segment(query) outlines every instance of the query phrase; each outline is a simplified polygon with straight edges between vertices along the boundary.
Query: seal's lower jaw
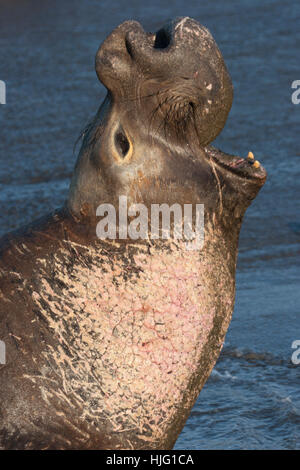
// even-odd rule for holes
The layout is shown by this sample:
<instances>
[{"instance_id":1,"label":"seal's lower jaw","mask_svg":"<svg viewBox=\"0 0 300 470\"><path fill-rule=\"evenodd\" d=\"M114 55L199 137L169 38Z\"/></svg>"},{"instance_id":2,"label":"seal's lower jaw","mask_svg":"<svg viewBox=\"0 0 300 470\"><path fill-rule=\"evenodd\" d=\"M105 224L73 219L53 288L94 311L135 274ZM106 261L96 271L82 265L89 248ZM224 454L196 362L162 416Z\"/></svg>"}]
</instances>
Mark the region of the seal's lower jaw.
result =
<instances>
[{"instance_id":1,"label":"seal's lower jaw","mask_svg":"<svg viewBox=\"0 0 300 470\"><path fill-rule=\"evenodd\" d=\"M225 171L234 176L251 181L259 187L263 185L266 180L267 174L265 169L258 161L254 159L254 156L252 152L249 152L248 157L244 158L227 154L211 146L208 146L204 148L207 158L211 161L224 172Z\"/></svg>"}]
</instances>

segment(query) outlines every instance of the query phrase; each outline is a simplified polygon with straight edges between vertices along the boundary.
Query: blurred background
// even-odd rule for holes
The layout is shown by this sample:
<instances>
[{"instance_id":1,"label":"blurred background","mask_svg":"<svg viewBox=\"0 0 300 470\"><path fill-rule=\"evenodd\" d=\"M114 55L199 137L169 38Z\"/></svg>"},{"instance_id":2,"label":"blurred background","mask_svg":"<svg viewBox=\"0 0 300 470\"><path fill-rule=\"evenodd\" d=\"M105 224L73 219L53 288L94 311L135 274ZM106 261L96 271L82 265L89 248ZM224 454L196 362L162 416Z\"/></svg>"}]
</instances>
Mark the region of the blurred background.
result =
<instances>
[{"instance_id":1,"label":"blurred background","mask_svg":"<svg viewBox=\"0 0 300 470\"><path fill-rule=\"evenodd\" d=\"M224 151L245 156L250 149L268 170L268 181L246 214L240 238L235 311L223 351L211 376L204 388L176 444L176 449L300 449L300 366L291 361L293 341L300 340L300 284L299 273L300 210L299 160L300 106L292 103L292 82L300 79L300 5L298 0L239 0L215 1L188 0L138 0L0 0L0 78L7 86L6 104L0 107L0 235L40 216L63 204L67 194L70 176L76 160L75 142L81 131L97 110L105 95L105 88L98 82L94 69L94 56L100 44L115 26L128 19L136 19L149 31L155 31L170 17L191 16L209 28L222 52L232 78L235 90L234 103L225 128L214 144Z\"/></svg>"}]
</instances>

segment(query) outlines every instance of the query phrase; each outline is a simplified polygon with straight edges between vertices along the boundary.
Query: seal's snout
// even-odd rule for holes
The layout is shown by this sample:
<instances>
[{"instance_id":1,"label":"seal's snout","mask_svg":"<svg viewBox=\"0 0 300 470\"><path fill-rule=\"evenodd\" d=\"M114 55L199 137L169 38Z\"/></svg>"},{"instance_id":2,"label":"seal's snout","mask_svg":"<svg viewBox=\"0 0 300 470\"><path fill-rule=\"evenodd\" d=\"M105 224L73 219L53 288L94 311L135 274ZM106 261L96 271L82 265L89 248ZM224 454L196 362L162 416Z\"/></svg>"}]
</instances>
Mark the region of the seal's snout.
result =
<instances>
[{"instance_id":1,"label":"seal's snout","mask_svg":"<svg viewBox=\"0 0 300 470\"><path fill-rule=\"evenodd\" d=\"M182 46L186 46L187 42L190 46L193 42L195 46L201 47L201 40L207 35L211 36L207 29L196 21L188 17L180 17L169 21L160 29L159 29L155 35L154 48L159 49L164 49L169 48L170 45L174 45L179 50Z\"/></svg>"},{"instance_id":2,"label":"seal's snout","mask_svg":"<svg viewBox=\"0 0 300 470\"><path fill-rule=\"evenodd\" d=\"M133 55L133 49L129 39L131 32L134 36L138 36L142 34L147 35L139 23L130 19L120 25L106 38L97 51L95 61L95 68L99 79L109 90L117 90L132 80L132 76L135 72L135 61Z\"/></svg>"},{"instance_id":3,"label":"seal's snout","mask_svg":"<svg viewBox=\"0 0 300 470\"><path fill-rule=\"evenodd\" d=\"M153 97L153 111L158 107L164 115L164 120L169 127L171 122L176 124L176 136L182 128L186 136L186 123L190 123L192 128L197 130L199 144L205 145L214 140L224 126L232 103L233 91L231 80L219 49L210 32L195 20L187 17L170 20L155 33L146 33L138 21L127 21L123 23L112 32L99 49L96 56L96 71L100 80L114 96L114 102L118 102L118 97L130 99L136 98L137 90L144 90L144 96ZM151 115L150 102L145 102ZM150 84L151 92L146 87Z\"/></svg>"},{"instance_id":4,"label":"seal's snout","mask_svg":"<svg viewBox=\"0 0 300 470\"><path fill-rule=\"evenodd\" d=\"M144 70L150 67L152 70L165 68L169 73L171 68L173 69L179 67L181 71L184 67L186 75L195 68L197 55L203 54L205 50L213 46L214 41L208 30L196 21L188 17L172 19L164 25L154 34L145 32L139 23L135 23L128 31L126 35L126 45L131 57L135 59Z\"/></svg>"},{"instance_id":5,"label":"seal's snout","mask_svg":"<svg viewBox=\"0 0 300 470\"><path fill-rule=\"evenodd\" d=\"M209 55L215 55L217 47L211 35L207 29L196 21L188 17L171 19L155 33L146 33L138 21L126 21L116 28L104 42L99 49L96 56L96 70L99 78L105 86L112 85L111 80L122 82L130 79L135 72L136 67L146 75L158 73L165 76L174 75L174 71L192 77L201 64L198 59L206 60ZM220 60L220 53L217 53L217 60Z\"/></svg>"}]
</instances>

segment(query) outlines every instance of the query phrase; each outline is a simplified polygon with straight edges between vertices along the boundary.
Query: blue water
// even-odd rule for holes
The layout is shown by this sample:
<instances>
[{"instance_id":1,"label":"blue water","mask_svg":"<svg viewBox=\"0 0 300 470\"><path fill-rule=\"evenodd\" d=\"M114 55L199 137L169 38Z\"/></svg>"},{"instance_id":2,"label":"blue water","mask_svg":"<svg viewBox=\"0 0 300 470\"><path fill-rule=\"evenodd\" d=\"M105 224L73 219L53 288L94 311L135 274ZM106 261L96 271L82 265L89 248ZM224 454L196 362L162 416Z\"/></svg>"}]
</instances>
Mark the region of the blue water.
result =
<instances>
[{"instance_id":1,"label":"blue water","mask_svg":"<svg viewBox=\"0 0 300 470\"><path fill-rule=\"evenodd\" d=\"M300 5L298 0L286 2L272 0L228 1L174 1L164 0L140 1L18 0L0 0L0 78L7 84L7 104L0 107L0 235L63 204L76 157L73 146L77 136L98 107L105 94L94 73L94 55L100 43L113 28L126 19L138 19L147 30L154 31L169 17L190 15L209 28L223 53L235 87L234 104L225 128L216 143L225 151L245 155L252 150L268 171L268 181L246 215L241 235L237 277L236 307L223 351L211 376L204 388L176 444L176 449L300 449L300 367L291 363L291 343L300 338L299 242L300 238L299 141L300 107L291 103L291 82L300 79L299 47L300 43Z\"/></svg>"}]
</instances>

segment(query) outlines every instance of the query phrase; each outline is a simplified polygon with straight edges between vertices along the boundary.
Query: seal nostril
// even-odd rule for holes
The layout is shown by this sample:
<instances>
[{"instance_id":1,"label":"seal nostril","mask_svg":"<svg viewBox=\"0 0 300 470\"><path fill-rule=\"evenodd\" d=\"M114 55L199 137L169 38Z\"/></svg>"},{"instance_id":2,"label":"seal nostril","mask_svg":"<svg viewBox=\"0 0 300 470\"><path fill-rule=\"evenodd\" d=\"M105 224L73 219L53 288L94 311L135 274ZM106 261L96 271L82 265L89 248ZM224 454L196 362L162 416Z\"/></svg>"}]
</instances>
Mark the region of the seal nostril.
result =
<instances>
[{"instance_id":1,"label":"seal nostril","mask_svg":"<svg viewBox=\"0 0 300 470\"><path fill-rule=\"evenodd\" d=\"M154 48L159 49L163 49L167 48L170 44L171 40L171 35L164 29L160 29L156 34L155 38L154 47Z\"/></svg>"},{"instance_id":2,"label":"seal nostril","mask_svg":"<svg viewBox=\"0 0 300 470\"><path fill-rule=\"evenodd\" d=\"M118 130L118 131L115 135L115 144L118 151L122 158L125 158L129 150L130 146L129 142L126 136L122 130Z\"/></svg>"},{"instance_id":3,"label":"seal nostril","mask_svg":"<svg viewBox=\"0 0 300 470\"><path fill-rule=\"evenodd\" d=\"M130 56L131 58L132 56L132 48L128 38L127 36L125 39L125 46L127 51Z\"/></svg>"}]
</instances>

